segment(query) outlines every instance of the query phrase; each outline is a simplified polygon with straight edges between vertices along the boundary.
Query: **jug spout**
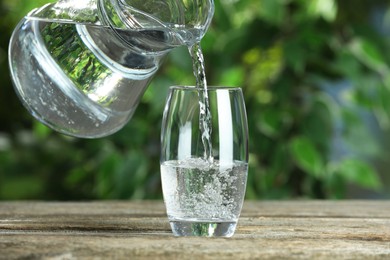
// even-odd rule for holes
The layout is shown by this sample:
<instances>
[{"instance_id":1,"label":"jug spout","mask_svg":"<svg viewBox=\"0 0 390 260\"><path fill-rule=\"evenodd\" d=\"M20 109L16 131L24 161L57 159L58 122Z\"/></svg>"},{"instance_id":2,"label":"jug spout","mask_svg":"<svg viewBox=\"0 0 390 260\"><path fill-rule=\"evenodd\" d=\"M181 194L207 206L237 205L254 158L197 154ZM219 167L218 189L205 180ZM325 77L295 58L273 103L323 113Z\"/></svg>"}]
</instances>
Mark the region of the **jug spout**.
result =
<instances>
[{"instance_id":1,"label":"jug spout","mask_svg":"<svg viewBox=\"0 0 390 260\"><path fill-rule=\"evenodd\" d=\"M147 28L156 28L163 27L170 31L171 34L178 38L176 44L181 45L190 45L201 40L208 28L214 13L214 4L213 0L154 0L150 1L138 0L100 0L104 10L111 10L111 6L115 9L119 19L115 19L115 15L111 14L104 16L110 18L109 23L114 27L120 27L124 25L128 28L138 29ZM122 22L116 23L120 20Z\"/></svg>"}]
</instances>

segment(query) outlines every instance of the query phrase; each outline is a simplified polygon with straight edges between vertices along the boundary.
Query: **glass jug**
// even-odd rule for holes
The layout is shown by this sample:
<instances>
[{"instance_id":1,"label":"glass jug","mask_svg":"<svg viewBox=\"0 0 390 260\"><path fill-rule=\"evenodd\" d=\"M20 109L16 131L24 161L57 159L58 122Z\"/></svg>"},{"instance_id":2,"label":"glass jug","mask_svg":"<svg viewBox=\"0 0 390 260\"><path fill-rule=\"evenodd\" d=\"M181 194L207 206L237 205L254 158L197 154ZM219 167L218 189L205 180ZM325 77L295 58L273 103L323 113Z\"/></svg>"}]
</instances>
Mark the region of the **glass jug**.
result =
<instances>
[{"instance_id":1,"label":"glass jug","mask_svg":"<svg viewBox=\"0 0 390 260\"><path fill-rule=\"evenodd\" d=\"M209 26L214 10L213 0L62 0L46 5L29 13L16 27L11 38L9 48L9 64L15 89L22 102L33 116L56 131L76 137L95 138L109 135L120 129L129 121L150 81L158 69L163 58L172 48L182 45L190 46L200 41Z\"/></svg>"}]
</instances>

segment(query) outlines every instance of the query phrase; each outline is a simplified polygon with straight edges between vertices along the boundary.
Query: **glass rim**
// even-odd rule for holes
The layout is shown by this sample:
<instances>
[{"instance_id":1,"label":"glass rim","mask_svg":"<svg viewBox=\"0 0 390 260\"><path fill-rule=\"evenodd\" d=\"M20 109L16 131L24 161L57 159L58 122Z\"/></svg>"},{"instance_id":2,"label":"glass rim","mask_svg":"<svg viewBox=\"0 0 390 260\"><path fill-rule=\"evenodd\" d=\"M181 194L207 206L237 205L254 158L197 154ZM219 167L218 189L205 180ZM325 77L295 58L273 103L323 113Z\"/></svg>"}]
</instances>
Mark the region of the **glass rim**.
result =
<instances>
[{"instance_id":1,"label":"glass rim","mask_svg":"<svg viewBox=\"0 0 390 260\"><path fill-rule=\"evenodd\" d=\"M235 91L242 91L242 88L240 87L222 86L207 86L207 90L210 91L222 90ZM176 85L168 87L170 88L168 89L172 90L204 90L204 88L202 88L192 85Z\"/></svg>"}]
</instances>

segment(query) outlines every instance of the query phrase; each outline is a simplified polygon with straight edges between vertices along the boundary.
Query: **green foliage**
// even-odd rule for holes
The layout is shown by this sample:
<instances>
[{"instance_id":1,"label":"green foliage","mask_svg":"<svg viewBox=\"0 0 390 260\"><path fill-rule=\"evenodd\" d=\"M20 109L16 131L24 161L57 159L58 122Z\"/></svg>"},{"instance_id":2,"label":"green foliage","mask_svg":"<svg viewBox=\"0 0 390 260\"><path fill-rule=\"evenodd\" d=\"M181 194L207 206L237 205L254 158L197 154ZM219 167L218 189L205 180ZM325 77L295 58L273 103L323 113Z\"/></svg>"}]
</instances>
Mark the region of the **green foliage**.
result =
<instances>
[{"instance_id":1,"label":"green foliage","mask_svg":"<svg viewBox=\"0 0 390 260\"><path fill-rule=\"evenodd\" d=\"M373 189L381 188L381 184L377 175L374 169L367 164L359 160L353 159L346 159L339 164L335 170L335 174L338 174L344 178L348 181L355 183L363 187Z\"/></svg>"},{"instance_id":2,"label":"green foliage","mask_svg":"<svg viewBox=\"0 0 390 260\"><path fill-rule=\"evenodd\" d=\"M250 153L247 198L256 199L309 197L314 198L344 198L349 184L386 195L384 183L387 177L380 174L388 156L386 134L390 127L390 105L389 40L372 27L372 16L379 10L389 9L386 1L322 0L249 0L229 1L215 0L216 11L211 27L202 42L209 85L241 86L245 95L250 135ZM168 86L195 84L190 57L185 46L172 51L147 90L134 116L126 127L110 137L93 140L76 139L57 134L33 119L20 105L9 81L6 55L10 34L14 26L26 13L48 1L0 0L0 76L3 80L0 92L0 199L146 199L161 198L159 170L159 152L161 119Z\"/></svg>"},{"instance_id":3,"label":"green foliage","mask_svg":"<svg viewBox=\"0 0 390 260\"><path fill-rule=\"evenodd\" d=\"M383 132L388 131L387 82L389 56L384 54L388 45L387 39L375 32L367 14L387 7L384 2L296 0L260 1L243 0L239 1L216 1L216 11L212 27L205 38L204 50L206 54L209 80L212 84L238 84L243 87L247 104L251 142L250 179L246 198L273 198L296 197L336 198L345 197L347 184L355 184L363 188L379 191L382 186L373 163L385 159L384 152L371 128L378 121ZM371 124L366 123L364 115L376 116ZM344 82L342 92L337 86ZM347 150L341 154L335 148ZM355 16L356 10L363 15Z\"/></svg>"},{"instance_id":4,"label":"green foliage","mask_svg":"<svg viewBox=\"0 0 390 260\"><path fill-rule=\"evenodd\" d=\"M291 149L290 153L292 157L295 161L296 165L309 174L311 174L314 178L318 178L323 175L324 165L323 159L310 139L306 137L295 137L290 144Z\"/></svg>"}]
</instances>

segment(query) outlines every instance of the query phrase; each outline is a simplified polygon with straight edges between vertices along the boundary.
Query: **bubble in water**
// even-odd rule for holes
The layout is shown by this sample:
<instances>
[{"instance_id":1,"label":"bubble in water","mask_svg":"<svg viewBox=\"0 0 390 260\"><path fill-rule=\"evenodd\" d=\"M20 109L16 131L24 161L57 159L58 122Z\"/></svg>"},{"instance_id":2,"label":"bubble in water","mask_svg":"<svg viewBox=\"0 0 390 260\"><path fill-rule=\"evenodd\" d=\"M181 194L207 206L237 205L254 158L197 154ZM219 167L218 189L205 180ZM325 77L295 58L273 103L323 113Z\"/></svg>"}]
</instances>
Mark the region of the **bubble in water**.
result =
<instances>
[{"instance_id":1,"label":"bubble in water","mask_svg":"<svg viewBox=\"0 0 390 260\"><path fill-rule=\"evenodd\" d=\"M167 161L161 165L162 182L165 201L170 218L179 219L186 218L215 220L213 219L235 220L238 218L245 192L246 179L247 173L247 163L243 162L235 162L229 167L221 166L217 160L211 163L200 158L193 158L182 161Z\"/></svg>"}]
</instances>

